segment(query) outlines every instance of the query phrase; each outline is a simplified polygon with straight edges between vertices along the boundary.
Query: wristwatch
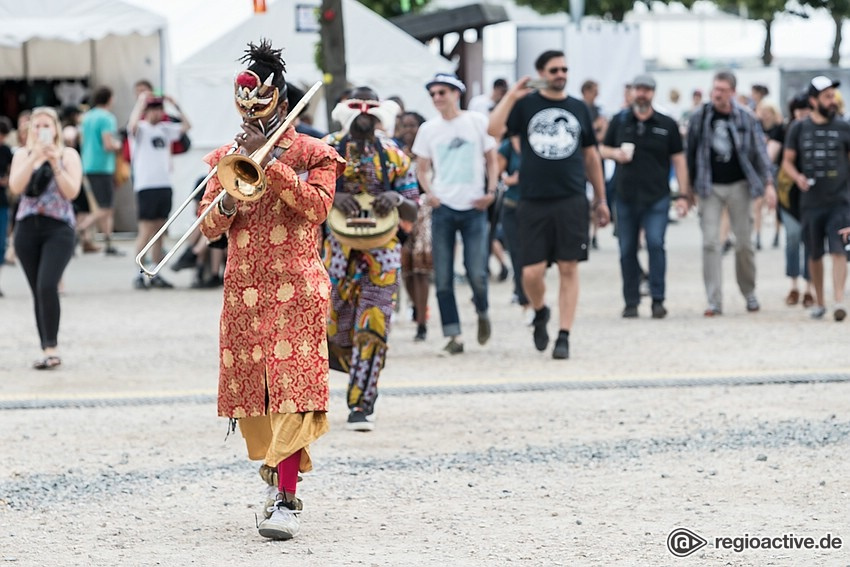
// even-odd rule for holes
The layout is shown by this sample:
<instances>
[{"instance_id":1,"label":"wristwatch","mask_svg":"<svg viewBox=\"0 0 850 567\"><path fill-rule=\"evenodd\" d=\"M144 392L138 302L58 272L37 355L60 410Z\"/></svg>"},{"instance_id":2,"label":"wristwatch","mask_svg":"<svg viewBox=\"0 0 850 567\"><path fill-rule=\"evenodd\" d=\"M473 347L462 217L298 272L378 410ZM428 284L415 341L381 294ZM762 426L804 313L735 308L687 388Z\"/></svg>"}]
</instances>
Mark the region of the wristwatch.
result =
<instances>
[{"instance_id":1,"label":"wristwatch","mask_svg":"<svg viewBox=\"0 0 850 567\"><path fill-rule=\"evenodd\" d=\"M221 214L227 217L231 217L236 214L238 209L238 205L234 205L232 209L225 209L222 198L218 203L218 209Z\"/></svg>"}]
</instances>

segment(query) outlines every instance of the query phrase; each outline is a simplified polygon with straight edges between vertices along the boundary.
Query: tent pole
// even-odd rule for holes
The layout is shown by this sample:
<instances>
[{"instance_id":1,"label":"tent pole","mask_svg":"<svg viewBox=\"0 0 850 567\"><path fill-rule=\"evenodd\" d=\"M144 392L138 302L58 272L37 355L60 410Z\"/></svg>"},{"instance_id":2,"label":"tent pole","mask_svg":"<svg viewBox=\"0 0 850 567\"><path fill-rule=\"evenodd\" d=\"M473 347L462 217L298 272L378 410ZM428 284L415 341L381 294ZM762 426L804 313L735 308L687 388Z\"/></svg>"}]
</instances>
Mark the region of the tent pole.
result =
<instances>
[{"instance_id":1,"label":"tent pole","mask_svg":"<svg viewBox=\"0 0 850 567\"><path fill-rule=\"evenodd\" d=\"M91 63L90 72L90 89L94 89L97 83L96 64L96 46L94 40L90 38L89 42L90 46L90 65Z\"/></svg>"},{"instance_id":2,"label":"tent pole","mask_svg":"<svg viewBox=\"0 0 850 567\"><path fill-rule=\"evenodd\" d=\"M166 91L165 78L165 65L164 61L165 55L165 39L164 34L162 29L158 30L159 48L159 71L160 79L159 83L163 93L167 92Z\"/></svg>"},{"instance_id":3,"label":"tent pole","mask_svg":"<svg viewBox=\"0 0 850 567\"><path fill-rule=\"evenodd\" d=\"M21 49L22 57L22 65L23 75L25 80L29 81L28 56L28 43L26 40L22 45L22 51Z\"/></svg>"}]
</instances>

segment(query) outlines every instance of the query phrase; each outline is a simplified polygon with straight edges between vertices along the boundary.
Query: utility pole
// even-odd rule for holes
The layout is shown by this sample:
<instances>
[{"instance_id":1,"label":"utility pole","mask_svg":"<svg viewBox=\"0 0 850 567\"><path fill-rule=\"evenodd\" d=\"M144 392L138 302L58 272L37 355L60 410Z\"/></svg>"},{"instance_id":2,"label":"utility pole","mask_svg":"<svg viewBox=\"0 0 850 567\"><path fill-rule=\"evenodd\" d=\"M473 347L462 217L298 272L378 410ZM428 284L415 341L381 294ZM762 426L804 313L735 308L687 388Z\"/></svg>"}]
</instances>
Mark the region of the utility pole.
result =
<instances>
[{"instance_id":1,"label":"utility pole","mask_svg":"<svg viewBox=\"0 0 850 567\"><path fill-rule=\"evenodd\" d=\"M345 46L343 21L342 0L322 0L320 15L320 33L322 69L324 76L328 126L330 130L331 121L331 113L338 99L347 88Z\"/></svg>"}]
</instances>

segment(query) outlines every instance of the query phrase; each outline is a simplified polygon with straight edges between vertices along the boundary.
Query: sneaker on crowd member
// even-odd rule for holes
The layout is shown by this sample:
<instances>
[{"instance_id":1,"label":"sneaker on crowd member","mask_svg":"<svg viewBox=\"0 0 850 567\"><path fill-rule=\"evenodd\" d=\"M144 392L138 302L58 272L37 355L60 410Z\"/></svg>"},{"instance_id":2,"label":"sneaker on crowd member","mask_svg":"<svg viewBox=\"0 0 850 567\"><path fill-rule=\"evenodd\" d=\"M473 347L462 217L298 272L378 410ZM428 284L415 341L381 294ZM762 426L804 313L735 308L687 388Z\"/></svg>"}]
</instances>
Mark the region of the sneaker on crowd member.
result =
<instances>
[{"instance_id":1,"label":"sneaker on crowd member","mask_svg":"<svg viewBox=\"0 0 850 567\"><path fill-rule=\"evenodd\" d=\"M451 355L460 354L464 352L464 347L463 343L458 341L455 337L452 337L442 350L446 352Z\"/></svg>"},{"instance_id":2,"label":"sneaker on crowd member","mask_svg":"<svg viewBox=\"0 0 850 567\"><path fill-rule=\"evenodd\" d=\"M480 314L478 320L478 327L477 340L480 345L485 345L488 341L491 335L491 326L489 318L486 314Z\"/></svg>"},{"instance_id":3,"label":"sneaker on crowd member","mask_svg":"<svg viewBox=\"0 0 850 567\"><path fill-rule=\"evenodd\" d=\"M278 493L277 497L273 505L266 510L268 517L261 521L258 525L259 534L264 537L277 540L288 540L296 536L300 530L300 522L299 518L303 505L301 501L296 498L291 501L286 500L283 493Z\"/></svg>"},{"instance_id":4,"label":"sneaker on crowd member","mask_svg":"<svg viewBox=\"0 0 850 567\"><path fill-rule=\"evenodd\" d=\"M372 416L367 415L361 408L355 408L350 411L347 421L346 427L349 431L368 432L373 431L375 426Z\"/></svg>"},{"instance_id":5,"label":"sneaker on crowd member","mask_svg":"<svg viewBox=\"0 0 850 567\"><path fill-rule=\"evenodd\" d=\"M552 359L569 359L569 334L565 331L560 331L553 350L552 355Z\"/></svg>"},{"instance_id":6,"label":"sneaker on crowd member","mask_svg":"<svg viewBox=\"0 0 850 567\"><path fill-rule=\"evenodd\" d=\"M549 341L549 335L546 327L551 315L550 309L544 305L541 309L535 312L534 318L532 324L534 329L533 333L535 348L539 351L543 351L547 348Z\"/></svg>"},{"instance_id":7,"label":"sneaker on crowd member","mask_svg":"<svg viewBox=\"0 0 850 567\"><path fill-rule=\"evenodd\" d=\"M704 317L713 317L722 315L722 310L720 306L710 304L704 312Z\"/></svg>"},{"instance_id":8,"label":"sneaker on crowd member","mask_svg":"<svg viewBox=\"0 0 850 567\"><path fill-rule=\"evenodd\" d=\"M170 289L174 288L173 284L172 284L160 276L157 275L150 279L150 288Z\"/></svg>"}]
</instances>

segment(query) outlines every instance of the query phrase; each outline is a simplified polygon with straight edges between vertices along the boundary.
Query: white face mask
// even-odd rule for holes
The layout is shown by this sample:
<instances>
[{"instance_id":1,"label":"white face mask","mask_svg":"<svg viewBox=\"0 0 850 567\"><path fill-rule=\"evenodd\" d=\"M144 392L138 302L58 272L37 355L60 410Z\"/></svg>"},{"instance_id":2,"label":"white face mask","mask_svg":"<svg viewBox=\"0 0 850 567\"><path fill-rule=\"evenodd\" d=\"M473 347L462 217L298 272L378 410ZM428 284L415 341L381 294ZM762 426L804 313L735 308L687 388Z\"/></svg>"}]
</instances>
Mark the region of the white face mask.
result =
<instances>
[{"instance_id":1,"label":"white face mask","mask_svg":"<svg viewBox=\"0 0 850 567\"><path fill-rule=\"evenodd\" d=\"M377 117L383 129L390 131L394 126L395 120L400 111L399 105L393 101L387 100L379 102L375 101L368 101L357 99L350 99L337 104L332 112L332 119L340 123L342 127L343 132L348 132L354 119L360 114L364 113Z\"/></svg>"}]
</instances>

